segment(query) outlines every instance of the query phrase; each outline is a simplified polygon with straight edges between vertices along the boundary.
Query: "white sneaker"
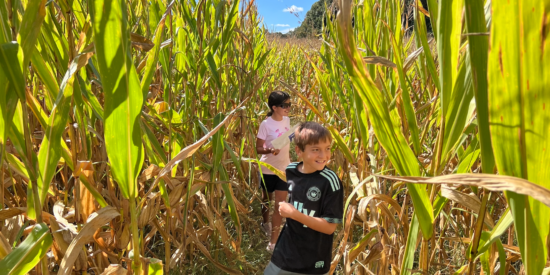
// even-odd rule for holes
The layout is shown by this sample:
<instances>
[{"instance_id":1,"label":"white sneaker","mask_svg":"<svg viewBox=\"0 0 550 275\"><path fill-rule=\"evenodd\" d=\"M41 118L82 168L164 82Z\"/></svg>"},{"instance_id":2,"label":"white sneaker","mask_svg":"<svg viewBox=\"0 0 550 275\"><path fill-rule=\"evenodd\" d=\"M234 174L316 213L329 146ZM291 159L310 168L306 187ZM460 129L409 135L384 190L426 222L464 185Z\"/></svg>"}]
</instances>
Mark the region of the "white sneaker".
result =
<instances>
[{"instance_id":1,"label":"white sneaker","mask_svg":"<svg viewBox=\"0 0 550 275\"><path fill-rule=\"evenodd\" d=\"M266 234L267 237L271 237L272 227L272 226L271 222L267 223L261 223L261 227L262 231Z\"/></svg>"}]
</instances>

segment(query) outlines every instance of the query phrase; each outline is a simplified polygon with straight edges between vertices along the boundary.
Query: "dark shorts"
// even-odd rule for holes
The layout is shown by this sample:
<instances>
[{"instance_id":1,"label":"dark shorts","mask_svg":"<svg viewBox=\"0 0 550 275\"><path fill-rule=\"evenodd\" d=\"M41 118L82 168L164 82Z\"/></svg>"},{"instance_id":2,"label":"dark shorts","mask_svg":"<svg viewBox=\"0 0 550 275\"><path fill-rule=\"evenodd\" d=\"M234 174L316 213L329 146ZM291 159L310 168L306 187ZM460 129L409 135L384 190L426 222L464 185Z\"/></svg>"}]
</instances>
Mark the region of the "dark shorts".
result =
<instances>
[{"instance_id":1,"label":"dark shorts","mask_svg":"<svg viewBox=\"0 0 550 275\"><path fill-rule=\"evenodd\" d=\"M286 182L281 179L276 175L264 174L260 174L260 188L265 189L268 193L272 193L276 190L281 191L288 191L288 186ZM263 180L262 178L263 175Z\"/></svg>"},{"instance_id":2,"label":"dark shorts","mask_svg":"<svg viewBox=\"0 0 550 275\"><path fill-rule=\"evenodd\" d=\"M268 265L264 271L264 275L303 275L303 273L298 273L286 271L281 269L274 264L270 261Z\"/></svg>"}]
</instances>

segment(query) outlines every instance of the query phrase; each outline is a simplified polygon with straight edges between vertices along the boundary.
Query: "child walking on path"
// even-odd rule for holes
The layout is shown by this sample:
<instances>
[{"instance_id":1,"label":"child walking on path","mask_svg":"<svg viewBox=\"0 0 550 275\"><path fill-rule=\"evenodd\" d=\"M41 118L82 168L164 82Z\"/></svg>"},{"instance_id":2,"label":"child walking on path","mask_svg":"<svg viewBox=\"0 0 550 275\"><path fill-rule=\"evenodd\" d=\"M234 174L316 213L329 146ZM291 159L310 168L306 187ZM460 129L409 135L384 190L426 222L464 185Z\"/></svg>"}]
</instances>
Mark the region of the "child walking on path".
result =
<instances>
[{"instance_id":1,"label":"child walking on path","mask_svg":"<svg viewBox=\"0 0 550 275\"><path fill-rule=\"evenodd\" d=\"M343 211L343 190L341 181L335 173L326 167L331 155L331 146L332 138L329 131L318 123L312 122L307 122L298 126L295 132L294 140L296 145L296 151L303 161L299 163L291 163L286 170L288 189L290 196L289 203L281 202L277 212L287 219L276 245L270 262L264 271L264 275L320 274L325 274L329 272L332 255L333 234L338 224L342 223Z\"/></svg>"},{"instance_id":2,"label":"child walking on path","mask_svg":"<svg viewBox=\"0 0 550 275\"><path fill-rule=\"evenodd\" d=\"M290 145L287 145L280 149L273 148L271 142L275 139L282 135L290 129L290 120L288 116L291 104L290 97L287 93L280 91L274 91L269 95L268 104L270 111L267 118L260 124L256 142L256 149L258 154L263 154L260 161L267 163L282 171L290 164L289 152ZM262 210L263 222L261 226L263 231L271 238L267 248L270 251L272 251L279 235L282 218L277 210L273 212L272 223L269 221L269 203L273 198L273 193L275 193L275 209L278 209L279 202L286 200L288 192L287 183L281 179L273 172L264 166L261 166L260 185L263 191L263 199Z\"/></svg>"}]
</instances>

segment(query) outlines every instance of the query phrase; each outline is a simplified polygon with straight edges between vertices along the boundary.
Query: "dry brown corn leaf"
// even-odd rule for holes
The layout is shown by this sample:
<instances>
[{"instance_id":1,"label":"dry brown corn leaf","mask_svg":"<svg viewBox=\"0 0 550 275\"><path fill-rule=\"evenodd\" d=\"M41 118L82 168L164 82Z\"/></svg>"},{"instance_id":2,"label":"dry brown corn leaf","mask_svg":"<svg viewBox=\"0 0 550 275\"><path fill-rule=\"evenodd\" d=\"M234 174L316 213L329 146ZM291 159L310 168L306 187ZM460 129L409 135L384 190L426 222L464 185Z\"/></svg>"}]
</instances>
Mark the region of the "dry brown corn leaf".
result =
<instances>
[{"instance_id":1,"label":"dry brown corn leaf","mask_svg":"<svg viewBox=\"0 0 550 275\"><path fill-rule=\"evenodd\" d=\"M478 215L481 205L480 201L477 197L465 193L455 189L444 184L441 188L441 195L449 199L466 207L471 210ZM494 222L488 213L486 213L484 222L492 228L494 227Z\"/></svg>"},{"instance_id":2,"label":"dry brown corn leaf","mask_svg":"<svg viewBox=\"0 0 550 275\"><path fill-rule=\"evenodd\" d=\"M122 230L117 230L115 236L115 244L117 248L121 250L126 248L127 247L130 240L130 224L128 223L122 223L121 226Z\"/></svg>"},{"instance_id":3,"label":"dry brown corn leaf","mask_svg":"<svg viewBox=\"0 0 550 275\"><path fill-rule=\"evenodd\" d=\"M27 208L25 207L11 207L13 208L8 208L1 210L0 211L0 222L4 221L4 220L20 215L24 215L26 218ZM51 218L55 218L54 216L44 211L42 211L42 215L43 221L44 223L49 224Z\"/></svg>"},{"instance_id":4,"label":"dry brown corn leaf","mask_svg":"<svg viewBox=\"0 0 550 275\"><path fill-rule=\"evenodd\" d=\"M142 36L135 33L131 33L131 38L132 46L142 51L147 51L151 50L154 46L154 43L150 40Z\"/></svg>"},{"instance_id":5,"label":"dry brown corn leaf","mask_svg":"<svg viewBox=\"0 0 550 275\"><path fill-rule=\"evenodd\" d=\"M363 265L365 266L374 260L379 259L384 249L384 247L381 242L378 242L371 246L371 247L368 252L367 257L363 260L357 263L352 266L352 271L359 266Z\"/></svg>"},{"instance_id":6,"label":"dry brown corn leaf","mask_svg":"<svg viewBox=\"0 0 550 275\"><path fill-rule=\"evenodd\" d=\"M8 241L0 231L0 260L2 259L12 251L11 245L10 245Z\"/></svg>"},{"instance_id":7,"label":"dry brown corn leaf","mask_svg":"<svg viewBox=\"0 0 550 275\"><path fill-rule=\"evenodd\" d=\"M435 177L404 177L373 174L374 176L387 179L412 183L441 184L455 184L475 186L484 188L490 191L498 192L503 191L511 191L520 194L527 195L537 200L550 207L550 190L524 179L508 176L488 174L478 174L468 173L466 174L454 174Z\"/></svg>"},{"instance_id":8,"label":"dry brown corn leaf","mask_svg":"<svg viewBox=\"0 0 550 275\"><path fill-rule=\"evenodd\" d=\"M139 182L144 182L152 178L153 178L159 173L160 169L157 165L152 164L144 170L142 172L139 178Z\"/></svg>"},{"instance_id":9,"label":"dry brown corn leaf","mask_svg":"<svg viewBox=\"0 0 550 275\"><path fill-rule=\"evenodd\" d=\"M393 68L397 68L397 65L388 59L383 57L377 56L368 56L363 58L364 62L368 64L382 65L383 66Z\"/></svg>"},{"instance_id":10,"label":"dry brown corn leaf","mask_svg":"<svg viewBox=\"0 0 550 275\"><path fill-rule=\"evenodd\" d=\"M339 251L332 261L331 263L331 267L329 273L330 274L332 274L336 268L338 264L340 259L344 254L345 253L347 253L347 241L349 236L351 224L353 220L353 216L355 215L356 211L356 206L354 205L350 205L348 210L347 211L345 219L344 231L344 235L341 242L340 241ZM347 254L345 258L347 259Z\"/></svg>"},{"instance_id":11,"label":"dry brown corn leaf","mask_svg":"<svg viewBox=\"0 0 550 275\"><path fill-rule=\"evenodd\" d=\"M127 275L128 273L128 271L121 266L117 264L111 264L110 266L105 269L101 275Z\"/></svg>"},{"instance_id":12,"label":"dry brown corn leaf","mask_svg":"<svg viewBox=\"0 0 550 275\"><path fill-rule=\"evenodd\" d=\"M238 275L243 274L237 270L229 268L212 258L208 250L203 244L204 243L200 242L195 234L194 230L192 227L188 227L188 233L187 235L192 239L193 239L194 243L199 250L209 259L217 268L229 274L234 275L232 274Z\"/></svg>"},{"instance_id":13,"label":"dry brown corn leaf","mask_svg":"<svg viewBox=\"0 0 550 275\"><path fill-rule=\"evenodd\" d=\"M384 194L374 194L367 197L365 197L360 200L358 213L362 220L364 221L368 221L366 210L367 210L367 207L372 200L378 200L383 201L391 205L397 215L400 215L401 209L401 207L395 200L388 196Z\"/></svg>"},{"instance_id":14,"label":"dry brown corn leaf","mask_svg":"<svg viewBox=\"0 0 550 275\"><path fill-rule=\"evenodd\" d=\"M26 212L26 208L20 207L15 207L13 208L9 208L1 210L0 211L0 221L4 221L5 220L13 217L19 215L23 214Z\"/></svg>"},{"instance_id":15,"label":"dry brown corn leaf","mask_svg":"<svg viewBox=\"0 0 550 275\"><path fill-rule=\"evenodd\" d=\"M138 226L139 228L143 228L154 218L155 218L158 213L160 209L160 201L157 199L153 199L148 201L147 205L142 209L138 219Z\"/></svg>"},{"instance_id":16,"label":"dry brown corn leaf","mask_svg":"<svg viewBox=\"0 0 550 275\"><path fill-rule=\"evenodd\" d=\"M114 207L108 206L99 210L93 214L89 217L87 222L76 237L74 238L66 252L60 265L58 275L67 275L72 273L72 267L78 256L80 251L82 250L82 246L92 240L93 236L97 229L104 225L111 220L116 217L120 215L118 211Z\"/></svg>"},{"instance_id":17,"label":"dry brown corn leaf","mask_svg":"<svg viewBox=\"0 0 550 275\"><path fill-rule=\"evenodd\" d=\"M4 223L1 231L3 235L7 238L12 247L19 231L24 224L24 216L20 215L7 219L2 222L0 220L0 224Z\"/></svg>"},{"instance_id":18,"label":"dry brown corn leaf","mask_svg":"<svg viewBox=\"0 0 550 275\"><path fill-rule=\"evenodd\" d=\"M419 48L407 56L404 63L404 71L406 74L409 70L414 64L419 55L423 52L423 48L421 47L419 47Z\"/></svg>"}]
</instances>

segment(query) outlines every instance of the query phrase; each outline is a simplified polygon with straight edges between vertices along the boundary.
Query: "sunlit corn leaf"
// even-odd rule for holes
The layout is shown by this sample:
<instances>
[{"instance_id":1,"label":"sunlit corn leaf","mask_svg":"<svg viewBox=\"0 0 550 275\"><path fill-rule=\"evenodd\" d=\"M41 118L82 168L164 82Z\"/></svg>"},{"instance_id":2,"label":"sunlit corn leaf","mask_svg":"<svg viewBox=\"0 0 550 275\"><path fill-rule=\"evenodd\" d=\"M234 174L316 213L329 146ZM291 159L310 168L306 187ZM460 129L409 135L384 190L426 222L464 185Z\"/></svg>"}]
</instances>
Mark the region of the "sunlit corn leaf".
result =
<instances>
[{"instance_id":1,"label":"sunlit corn leaf","mask_svg":"<svg viewBox=\"0 0 550 275\"><path fill-rule=\"evenodd\" d=\"M143 98L147 98L147 94L149 91L149 87L151 83L154 73L156 70L159 57L160 47L163 37L163 30L165 25L165 21L171 9L172 4L168 6L168 7L165 13L161 19L156 27L154 41L153 40L154 46L147 56L144 75L141 81L141 89L143 94Z\"/></svg>"},{"instance_id":2,"label":"sunlit corn leaf","mask_svg":"<svg viewBox=\"0 0 550 275\"><path fill-rule=\"evenodd\" d=\"M104 139L112 173L124 197L130 200L131 229L135 256L132 265L134 272L141 273L140 249L137 222L138 217L135 200L137 195L137 178L140 172L144 159L139 122L139 117L143 104L143 95L138 77L132 58L132 49L130 43L130 33L128 22L127 8L124 1L110 1L96 0L91 2L90 6L93 24L94 42L105 100L104 115L105 123Z\"/></svg>"},{"instance_id":3,"label":"sunlit corn leaf","mask_svg":"<svg viewBox=\"0 0 550 275\"><path fill-rule=\"evenodd\" d=\"M7 255L4 259L0 260L0 269L10 275L26 274L38 264L41 258L45 256L53 242L53 240L48 227L45 223L40 223L35 225L31 232L20 245Z\"/></svg>"},{"instance_id":4,"label":"sunlit corn leaf","mask_svg":"<svg viewBox=\"0 0 550 275\"><path fill-rule=\"evenodd\" d=\"M447 128L452 127L451 125L446 125L446 121L447 115L453 94L453 90L458 76L459 49L461 40L463 0L442 1L439 6L437 26L437 50L440 68L440 91L439 98L440 104L439 113L441 117L438 149L435 166L438 167L444 160L446 152L443 149L449 137L445 135L447 132ZM464 90L459 90L458 93L464 93Z\"/></svg>"},{"instance_id":5,"label":"sunlit corn leaf","mask_svg":"<svg viewBox=\"0 0 550 275\"><path fill-rule=\"evenodd\" d=\"M75 57L61 84L60 91L50 115L47 126L45 127L46 133L40 147L38 157L40 172L40 176L37 180L41 203L44 203L52 179L56 171L58 162L62 155L63 149L61 149L62 142L62 135L65 129L69 111L71 107L71 100L73 93L73 86L75 79L74 74L87 62L89 55L84 54L85 58L83 63L79 64L79 56Z\"/></svg>"},{"instance_id":6,"label":"sunlit corn leaf","mask_svg":"<svg viewBox=\"0 0 550 275\"><path fill-rule=\"evenodd\" d=\"M548 90L550 79L546 69L550 61L550 40L548 35L540 35L547 32L548 23L546 18L549 11L549 3L541 1L492 1L492 19L488 70L489 88L489 122L496 165L500 174L523 178L546 190L550 187L550 170L546 169L550 163L548 151L550 147L550 114L547 109L550 103L550 94ZM525 269L527 274L540 274L545 266L548 251L546 241L549 232L550 218L550 205L544 206L539 198L533 196L529 198L514 190L508 190L514 192L505 192L514 220L515 230Z\"/></svg>"},{"instance_id":7,"label":"sunlit corn leaf","mask_svg":"<svg viewBox=\"0 0 550 275\"><path fill-rule=\"evenodd\" d=\"M153 258L151 258L150 260L149 258L148 270L148 274L151 275L162 275L163 273L163 265L161 260Z\"/></svg>"},{"instance_id":8,"label":"sunlit corn leaf","mask_svg":"<svg viewBox=\"0 0 550 275\"><path fill-rule=\"evenodd\" d=\"M339 47L340 52L343 57L347 69L355 89L360 96L368 110L370 122L372 123L376 136L386 151L392 163L399 174L404 175L420 175L418 162L413 152L408 146L401 131L395 127L390 114L387 103L384 99L382 94L375 85L365 70L361 56L357 51L353 37L351 26L351 1L347 0L343 0L339 2L341 8L337 18L337 31ZM415 209L415 213L421 221L422 233L427 240L433 235L433 210L427 193L424 186L420 185L419 186L409 185L408 188L414 203Z\"/></svg>"},{"instance_id":9,"label":"sunlit corn leaf","mask_svg":"<svg viewBox=\"0 0 550 275\"><path fill-rule=\"evenodd\" d=\"M486 252L484 251L488 251L490 247L495 241L499 240L500 236L506 232L512 223L513 221L512 215L509 209L506 209L505 213L502 215L498 222L489 233L488 239L487 239L485 243L479 245L478 252L480 254Z\"/></svg>"},{"instance_id":10,"label":"sunlit corn leaf","mask_svg":"<svg viewBox=\"0 0 550 275\"><path fill-rule=\"evenodd\" d=\"M28 63L31 59L32 53L35 48L35 44L38 37L41 33L41 26L46 15L46 10L45 8L46 0L31 0L27 2L21 23L17 38L21 50L17 54L21 70L25 71Z\"/></svg>"},{"instance_id":11,"label":"sunlit corn leaf","mask_svg":"<svg viewBox=\"0 0 550 275\"><path fill-rule=\"evenodd\" d=\"M476 103L476 111L478 119L480 138L481 143L482 169L483 173L492 173L495 164L489 129L489 115L487 66L488 66L488 46L489 38L485 36L468 35L468 41L469 53L471 68L471 76L473 80L473 88L475 93ZM465 0L465 5L466 25L469 33L485 33L487 30L483 2L472 0Z\"/></svg>"},{"instance_id":12,"label":"sunlit corn leaf","mask_svg":"<svg viewBox=\"0 0 550 275\"><path fill-rule=\"evenodd\" d=\"M138 119L143 103L143 97L136 71L132 61L125 3L119 1L109 2L101 0L92 1L92 13L95 47L105 98L105 140L107 153L109 157L113 174L125 198L136 197L136 180L143 161L143 157L140 128L138 124Z\"/></svg>"}]
</instances>

